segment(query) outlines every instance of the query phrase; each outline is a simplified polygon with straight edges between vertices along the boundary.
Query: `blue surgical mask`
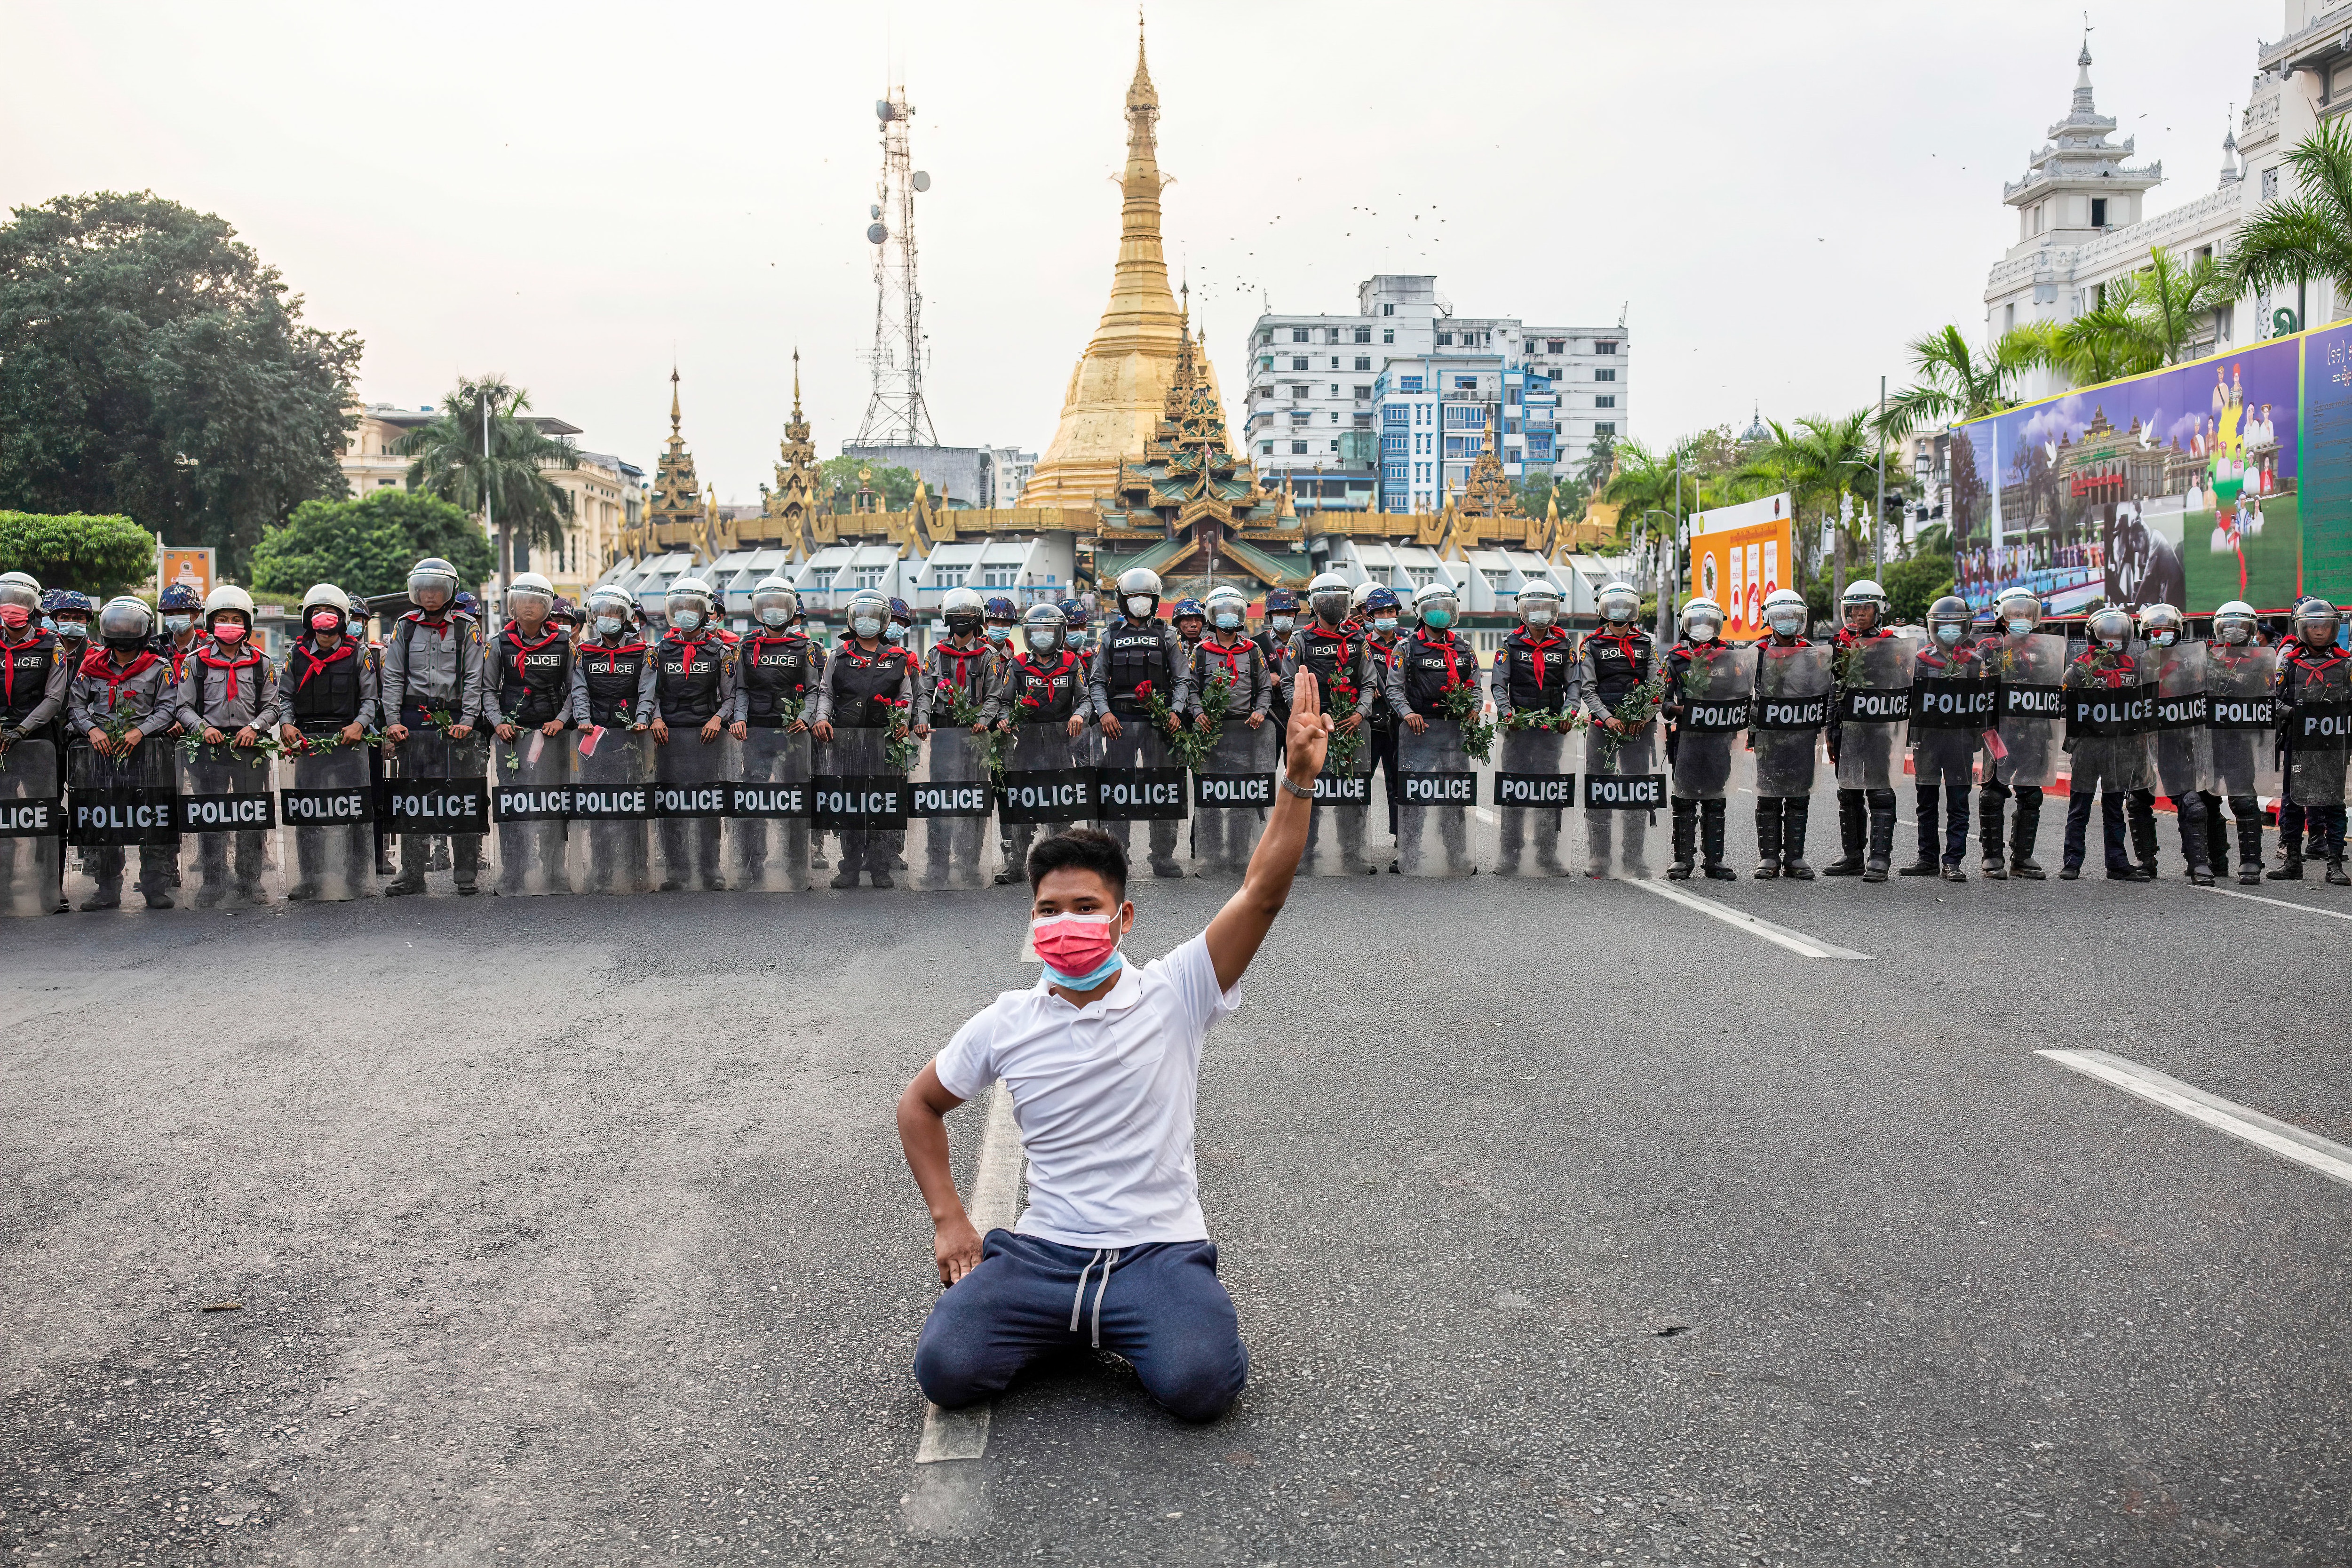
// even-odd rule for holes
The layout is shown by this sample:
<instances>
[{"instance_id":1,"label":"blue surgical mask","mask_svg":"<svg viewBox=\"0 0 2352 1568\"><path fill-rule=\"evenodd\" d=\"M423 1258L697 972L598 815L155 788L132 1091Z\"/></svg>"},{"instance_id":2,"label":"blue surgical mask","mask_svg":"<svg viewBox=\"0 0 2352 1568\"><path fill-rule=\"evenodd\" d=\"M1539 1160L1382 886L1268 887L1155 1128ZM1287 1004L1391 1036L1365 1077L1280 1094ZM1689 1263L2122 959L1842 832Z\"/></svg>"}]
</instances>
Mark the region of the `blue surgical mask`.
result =
<instances>
[{"instance_id":1,"label":"blue surgical mask","mask_svg":"<svg viewBox=\"0 0 2352 1568\"><path fill-rule=\"evenodd\" d=\"M1117 973L1124 965L1124 959L1115 950L1110 957L1095 970L1084 975L1071 976L1064 974L1048 964L1043 966L1045 974L1049 983L1077 992L1091 990Z\"/></svg>"},{"instance_id":2,"label":"blue surgical mask","mask_svg":"<svg viewBox=\"0 0 2352 1568\"><path fill-rule=\"evenodd\" d=\"M624 620L619 616L603 616L595 618L594 626L598 636L608 638L619 636L624 629Z\"/></svg>"},{"instance_id":3,"label":"blue surgical mask","mask_svg":"<svg viewBox=\"0 0 2352 1568\"><path fill-rule=\"evenodd\" d=\"M854 619L851 624L852 634L862 639L873 639L881 635L882 623L874 617L861 616Z\"/></svg>"},{"instance_id":4,"label":"blue surgical mask","mask_svg":"<svg viewBox=\"0 0 2352 1568\"><path fill-rule=\"evenodd\" d=\"M672 625L677 630L690 635L700 627L702 618L699 613L692 610L681 610L671 613Z\"/></svg>"},{"instance_id":5,"label":"blue surgical mask","mask_svg":"<svg viewBox=\"0 0 2352 1568\"><path fill-rule=\"evenodd\" d=\"M193 617L183 615L163 616L163 624L167 631L175 636L189 629L193 624Z\"/></svg>"},{"instance_id":6,"label":"blue surgical mask","mask_svg":"<svg viewBox=\"0 0 2352 1568\"><path fill-rule=\"evenodd\" d=\"M1796 635L1801 628L1803 622L1802 615L1785 613L1769 617L1769 623L1773 632L1784 637Z\"/></svg>"},{"instance_id":7,"label":"blue surgical mask","mask_svg":"<svg viewBox=\"0 0 2352 1568\"><path fill-rule=\"evenodd\" d=\"M992 625L985 627L985 637L990 642L1000 645L1009 642L1012 630L1010 626L1000 625Z\"/></svg>"},{"instance_id":8,"label":"blue surgical mask","mask_svg":"<svg viewBox=\"0 0 2352 1568\"><path fill-rule=\"evenodd\" d=\"M2010 635L2016 637L2023 637L2032 634L2034 630L2036 623L2032 620L2018 618L2011 618L2005 622L2006 628Z\"/></svg>"},{"instance_id":9,"label":"blue surgical mask","mask_svg":"<svg viewBox=\"0 0 2352 1568\"><path fill-rule=\"evenodd\" d=\"M1272 630L1277 634L1286 635L1294 629L1295 617L1286 615L1269 617L1269 625Z\"/></svg>"},{"instance_id":10,"label":"blue surgical mask","mask_svg":"<svg viewBox=\"0 0 2352 1568\"><path fill-rule=\"evenodd\" d=\"M1239 615L1232 612L1224 612L1215 616L1214 624L1219 630L1232 630L1238 629L1242 624L1243 617Z\"/></svg>"},{"instance_id":11,"label":"blue surgical mask","mask_svg":"<svg viewBox=\"0 0 2352 1568\"><path fill-rule=\"evenodd\" d=\"M769 607L760 611L760 617L762 623L772 628L780 628L788 624L789 618L788 613L781 607Z\"/></svg>"},{"instance_id":12,"label":"blue surgical mask","mask_svg":"<svg viewBox=\"0 0 2352 1568\"><path fill-rule=\"evenodd\" d=\"M1453 612L1440 608L1433 608L1423 613L1422 618L1424 625L1433 629L1442 630L1450 626L1453 620Z\"/></svg>"},{"instance_id":13,"label":"blue surgical mask","mask_svg":"<svg viewBox=\"0 0 2352 1568\"><path fill-rule=\"evenodd\" d=\"M1956 647L1961 639L1965 627L1948 624L1937 626L1934 633L1936 640L1945 647Z\"/></svg>"},{"instance_id":14,"label":"blue surgical mask","mask_svg":"<svg viewBox=\"0 0 2352 1568\"><path fill-rule=\"evenodd\" d=\"M893 643L903 643L907 635L907 628L899 623L892 622L886 629L884 634L887 640Z\"/></svg>"},{"instance_id":15,"label":"blue surgical mask","mask_svg":"<svg viewBox=\"0 0 2352 1568\"><path fill-rule=\"evenodd\" d=\"M1392 634L1398 629L1399 624L1398 616L1391 616L1375 617L1371 623L1376 630L1382 633Z\"/></svg>"}]
</instances>

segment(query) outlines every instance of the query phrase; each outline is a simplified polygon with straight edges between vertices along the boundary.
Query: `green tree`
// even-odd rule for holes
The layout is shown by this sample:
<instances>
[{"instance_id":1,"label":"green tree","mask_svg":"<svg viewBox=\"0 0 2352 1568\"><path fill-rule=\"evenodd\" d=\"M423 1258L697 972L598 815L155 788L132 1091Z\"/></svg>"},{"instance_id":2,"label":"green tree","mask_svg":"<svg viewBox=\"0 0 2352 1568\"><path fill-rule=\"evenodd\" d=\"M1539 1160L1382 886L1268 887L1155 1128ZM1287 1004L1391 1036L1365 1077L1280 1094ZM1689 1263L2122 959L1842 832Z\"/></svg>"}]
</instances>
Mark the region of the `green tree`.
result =
<instances>
[{"instance_id":1,"label":"green tree","mask_svg":"<svg viewBox=\"0 0 2352 1568\"><path fill-rule=\"evenodd\" d=\"M1800 561L1809 558L1823 521L1839 523L1830 598L1843 595L1849 546L1856 546L1875 501L1880 447L1872 429L1876 410L1862 409L1843 416L1809 416L1790 426L1777 421L1767 422L1772 437L1752 452L1735 476L1767 492L1784 489L1791 497L1791 522ZM1867 498L1848 523L1847 497ZM1890 500L1901 492L1890 482Z\"/></svg>"},{"instance_id":2,"label":"green tree","mask_svg":"<svg viewBox=\"0 0 2352 1568\"><path fill-rule=\"evenodd\" d=\"M110 596L127 585L153 574L158 542L154 535L127 517L76 514L50 515L0 510L0 570L26 571L47 588L70 588L100 597Z\"/></svg>"},{"instance_id":3,"label":"green tree","mask_svg":"<svg viewBox=\"0 0 2352 1568\"><path fill-rule=\"evenodd\" d=\"M1607 482L1615 464L1616 437L1607 434L1599 434L1592 438L1588 453L1576 476L1587 496L1597 495Z\"/></svg>"},{"instance_id":4,"label":"green tree","mask_svg":"<svg viewBox=\"0 0 2352 1568\"><path fill-rule=\"evenodd\" d=\"M1958 326L1950 325L1914 341L1907 348L1917 381L1889 398L1879 431L1884 438L1896 442L1924 425L1945 425L1996 413L2013 405L2016 383L2024 371L2046 362L2051 350L2046 329L2035 325L2004 333L1987 352L1976 351Z\"/></svg>"},{"instance_id":5,"label":"green tree","mask_svg":"<svg viewBox=\"0 0 2352 1568\"><path fill-rule=\"evenodd\" d=\"M41 512L125 514L158 530L172 542L215 547L225 573L236 573L263 531L305 499L345 493L338 461L352 426L352 378L362 347L354 332L329 333L301 323L301 300L221 220L147 194L100 193L16 208L0 230L0 504Z\"/></svg>"},{"instance_id":6,"label":"green tree","mask_svg":"<svg viewBox=\"0 0 2352 1568\"><path fill-rule=\"evenodd\" d=\"M495 567L502 584L512 575L513 541L559 549L573 510L572 496L546 476L576 464L577 449L568 438L551 438L522 416L531 406L529 394L493 373L477 381L461 377L431 422L413 429L394 444L395 454L414 458L405 480L409 489L436 497L476 515L487 512L497 531Z\"/></svg>"},{"instance_id":7,"label":"green tree","mask_svg":"<svg viewBox=\"0 0 2352 1568\"><path fill-rule=\"evenodd\" d=\"M2161 247L2152 248L2148 267L2106 284L2093 309L2063 324L2020 330L2020 340L2031 344L2036 362L2058 370L2076 385L2089 385L2149 372L2181 361L2217 310L2237 295L2222 268L2204 256L2184 267Z\"/></svg>"},{"instance_id":8,"label":"green tree","mask_svg":"<svg viewBox=\"0 0 2352 1568\"><path fill-rule=\"evenodd\" d=\"M2338 304L2352 299L2352 130L2341 119L2324 121L2287 156L2286 163L2294 176L2294 194L2269 203L2239 231L2225 268L2229 299L2249 291L2263 293L2294 282L2300 289L2315 279L2331 281Z\"/></svg>"},{"instance_id":9,"label":"green tree","mask_svg":"<svg viewBox=\"0 0 2352 1568\"><path fill-rule=\"evenodd\" d=\"M1928 607L1938 598L1954 591L1955 579L1954 560L1949 554L1916 552L1907 558L1887 564L1881 584L1887 595L1890 618L1900 623L1924 624Z\"/></svg>"},{"instance_id":10,"label":"green tree","mask_svg":"<svg viewBox=\"0 0 2352 1568\"><path fill-rule=\"evenodd\" d=\"M386 488L356 501L309 501L297 508L288 523L268 531L253 553L253 587L263 592L299 595L316 583L333 583L356 597L404 591L410 568L421 558L437 555L451 562L463 584L482 584L497 564L492 545L477 521L456 505L430 496Z\"/></svg>"},{"instance_id":11,"label":"green tree","mask_svg":"<svg viewBox=\"0 0 2352 1568\"><path fill-rule=\"evenodd\" d=\"M910 509L919 476L912 469L847 454L823 460L818 466L824 477L824 490L831 498L831 510L836 512L851 511L862 483L867 486L880 498L877 510L902 511ZM861 481L860 471L870 471L870 479Z\"/></svg>"}]
</instances>

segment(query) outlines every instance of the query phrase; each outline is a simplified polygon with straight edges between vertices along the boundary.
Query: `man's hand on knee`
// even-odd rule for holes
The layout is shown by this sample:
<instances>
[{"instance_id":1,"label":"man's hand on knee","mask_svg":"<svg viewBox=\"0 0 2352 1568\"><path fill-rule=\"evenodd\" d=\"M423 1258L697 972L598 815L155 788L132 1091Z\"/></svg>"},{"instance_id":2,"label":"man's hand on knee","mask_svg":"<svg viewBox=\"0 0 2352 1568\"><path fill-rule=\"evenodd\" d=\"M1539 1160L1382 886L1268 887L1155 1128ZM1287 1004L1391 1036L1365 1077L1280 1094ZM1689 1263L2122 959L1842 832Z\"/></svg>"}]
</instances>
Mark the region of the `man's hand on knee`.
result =
<instances>
[{"instance_id":1,"label":"man's hand on knee","mask_svg":"<svg viewBox=\"0 0 2352 1568\"><path fill-rule=\"evenodd\" d=\"M982 1240L966 1214L960 1212L935 1221L935 1257L942 1284L951 1286L974 1269L982 1260Z\"/></svg>"}]
</instances>

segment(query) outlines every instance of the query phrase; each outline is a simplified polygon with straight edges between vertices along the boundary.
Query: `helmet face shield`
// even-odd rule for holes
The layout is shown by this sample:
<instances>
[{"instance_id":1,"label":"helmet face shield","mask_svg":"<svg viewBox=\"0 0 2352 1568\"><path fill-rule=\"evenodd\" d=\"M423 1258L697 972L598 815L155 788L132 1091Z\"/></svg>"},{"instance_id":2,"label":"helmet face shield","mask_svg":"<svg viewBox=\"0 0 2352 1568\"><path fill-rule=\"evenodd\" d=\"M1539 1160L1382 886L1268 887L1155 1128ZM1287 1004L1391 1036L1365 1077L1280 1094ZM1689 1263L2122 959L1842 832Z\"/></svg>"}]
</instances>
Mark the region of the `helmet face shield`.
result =
<instances>
[{"instance_id":1,"label":"helmet face shield","mask_svg":"<svg viewBox=\"0 0 2352 1568\"><path fill-rule=\"evenodd\" d=\"M1611 584L1603 588L1598 596L1598 605L1604 619L1613 624L1622 625L1632 622L1638 612L1640 601L1639 595L1629 585L1622 584Z\"/></svg>"},{"instance_id":2,"label":"helmet face shield","mask_svg":"<svg viewBox=\"0 0 2352 1568\"><path fill-rule=\"evenodd\" d=\"M430 615L449 607L458 592L458 583L454 568L439 559L426 559L413 568L407 582L407 595L414 604Z\"/></svg>"},{"instance_id":3,"label":"helmet face shield","mask_svg":"<svg viewBox=\"0 0 2352 1568\"><path fill-rule=\"evenodd\" d=\"M1036 604L1024 614L1022 624L1024 639L1032 652L1052 653L1063 646L1067 631L1067 618L1060 608L1051 604Z\"/></svg>"},{"instance_id":4,"label":"helmet face shield","mask_svg":"<svg viewBox=\"0 0 2352 1568\"><path fill-rule=\"evenodd\" d=\"M119 597L105 603L97 615L98 636L110 646L118 647L142 642L152 633L152 617L144 602L132 597Z\"/></svg>"},{"instance_id":5,"label":"helmet face shield","mask_svg":"<svg viewBox=\"0 0 2352 1568\"><path fill-rule=\"evenodd\" d=\"M1538 629L1552 626L1558 619L1559 601L1557 592L1547 583L1537 582L1526 584L1517 595L1516 607L1519 618L1524 625Z\"/></svg>"},{"instance_id":6,"label":"helmet face shield","mask_svg":"<svg viewBox=\"0 0 2352 1568\"><path fill-rule=\"evenodd\" d=\"M2132 628L2131 617L2120 608L2108 607L2094 612L2088 618L2085 625L2086 632L2095 643L2110 649L2122 647L2130 638Z\"/></svg>"},{"instance_id":7,"label":"helmet face shield","mask_svg":"<svg viewBox=\"0 0 2352 1568\"><path fill-rule=\"evenodd\" d=\"M777 628L790 625L798 614L797 594L789 586L776 580L768 580L755 587L751 601L755 616L762 626Z\"/></svg>"},{"instance_id":8,"label":"helmet face shield","mask_svg":"<svg viewBox=\"0 0 2352 1568\"><path fill-rule=\"evenodd\" d=\"M847 625L852 636L867 641L880 637L888 623L889 606L886 598L877 593L862 590L852 597L847 609Z\"/></svg>"}]
</instances>

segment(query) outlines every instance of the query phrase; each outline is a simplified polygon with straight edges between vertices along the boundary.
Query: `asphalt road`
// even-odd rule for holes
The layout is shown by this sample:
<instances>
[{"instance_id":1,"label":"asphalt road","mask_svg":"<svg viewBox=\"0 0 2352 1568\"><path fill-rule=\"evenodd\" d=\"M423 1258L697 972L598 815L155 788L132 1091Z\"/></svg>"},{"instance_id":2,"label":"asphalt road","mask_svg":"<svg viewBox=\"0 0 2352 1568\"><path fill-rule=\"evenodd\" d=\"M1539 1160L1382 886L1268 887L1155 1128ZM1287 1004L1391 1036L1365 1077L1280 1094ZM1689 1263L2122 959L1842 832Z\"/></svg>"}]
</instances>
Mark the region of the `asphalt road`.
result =
<instances>
[{"instance_id":1,"label":"asphalt road","mask_svg":"<svg viewBox=\"0 0 2352 1568\"><path fill-rule=\"evenodd\" d=\"M1254 1359L1250 1389L1220 1424L1177 1426L1115 1362L1049 1366L997 1403L985 1458L918 1468L924 1408L908 1367L934 1286L926 1224L890 1130L896 1091L995 990L1028 982L1016 892L433 900L11 921L0 982L0 1562L100 1563L2337 1563L2352 1560L2344 1303L2352 1294L2352 1190L2034 1056L2043 1046L2104 1048L2339 1141L2352 1142L2346 952L2352 899L2324 887L2260 889L2290 908L2159 884L1752 883L1688 889L1872 958L1811 961L1633 887L1570 879L1305 883L1206 1056L1199 1126L1203 1198ZM1146 881L1134 953L1152 956L1200 929L1225 888ZM967 1181L980 1116L955 1128Z\"/></svg>"}]
</instances>

